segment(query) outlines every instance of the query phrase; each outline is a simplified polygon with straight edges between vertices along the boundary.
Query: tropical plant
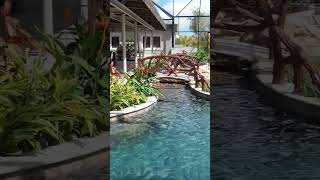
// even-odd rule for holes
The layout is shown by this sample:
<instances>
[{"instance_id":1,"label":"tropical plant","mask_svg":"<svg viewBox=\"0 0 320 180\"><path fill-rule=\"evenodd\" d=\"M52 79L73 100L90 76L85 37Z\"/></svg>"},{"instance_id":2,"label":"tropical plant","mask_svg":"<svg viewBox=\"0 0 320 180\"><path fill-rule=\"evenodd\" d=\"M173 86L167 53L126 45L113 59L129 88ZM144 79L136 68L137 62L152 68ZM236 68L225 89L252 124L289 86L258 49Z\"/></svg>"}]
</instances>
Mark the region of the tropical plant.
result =
<instances>
[{"instance_id":1,"label":"tropical plant","mask_svg":"<svg viewBox=\"0 0 320 180\"><path fill-rule=\"evenodd\" d=\"M196 57L202 62L208 62L209 56L207 52L205 51L200 50L198 51L197 51L191 54Z\"/></svg>"},{"instance_id":2,"label":"tropical plant","mask_svg":"<svg viewBox=\"0 0 320 180\"><path fill-rule=\"evenodd\" d=\"M133 86L137 92L146 96L158 96L162 94L155 88L151 85L152 78L154 74L145 74L141 71L137 70L136 69L132 75L126 75L127 83L128 84Z\"/></svg>"},{"instance_id":3,"label":"tropical plant","mask_svg":"<svg viewBox=\"0 0 320 180\"><path fill-rule=\"evenodd\" d=\"M137 105L146 102L146 96L137 92L135 88L131 83L123 82L119 79L117 78L113 78L111 79L110 88L110 106L111 110L120 110L124 108L129 107L133 105Z\"/></svg>"},{"instance_id":4,"label":"tropical plant","mask_svg":"<svg viewBox=\"0 0 320 180\"><path fill-rule=\"evenodd\" d=\"M18 55L14 50L10 49L6 52L8 57L8 72L0 75L0 151L5 153L21 151L26 152L38 150L54 144L61 143L75 137L94 136L103 131L108 130L108 106L107 99L99 96L95 98L94 94L86 94L79 77L75 76L70 59L67 55L61 52L59 41L47 36L47 50L57 58L55 66L48 71L44 71L42 61L39 59L35 60L31 71L27 66L25 57ZM78 63L85 70L86 64ZM104 92L100 91L101 95Z\"/></svg>"},{"instance_id":5,"label":"tropical plant","mask_svg":"<svg viewBox=\"0 0 320 180\"><path fill-rule=\"evenodd\" d=\"M95 98L105 97L108 91L108 84L109 80L108 75L108 70L107 63L110 52L109 48L106 47L106 31L101 32L91 33L87 30L87 24L83 23L78 23L75 27L72 32L77 38L76 38L75 42L71 43L66 46L58 39L60 37L54 37L50 35L42 33L42 36L46 44L46 50L56 59L56 63L53 69L64 67L67 72L73 73L76 78L77 76L81 84L84 88L85 94L88 94Z\"/></svg>"}]
</instances>

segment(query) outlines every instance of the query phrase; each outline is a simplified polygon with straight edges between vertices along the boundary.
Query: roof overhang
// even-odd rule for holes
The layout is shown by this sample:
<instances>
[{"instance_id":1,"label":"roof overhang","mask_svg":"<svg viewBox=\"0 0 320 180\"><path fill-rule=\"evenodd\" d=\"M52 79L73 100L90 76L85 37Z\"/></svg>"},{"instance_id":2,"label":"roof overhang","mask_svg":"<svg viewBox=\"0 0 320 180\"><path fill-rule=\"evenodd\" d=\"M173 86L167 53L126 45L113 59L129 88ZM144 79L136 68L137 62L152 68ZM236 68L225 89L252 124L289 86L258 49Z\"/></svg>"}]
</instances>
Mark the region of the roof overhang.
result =
<instances>
[{"instance_id":1,"label":"roof overhang","mask_svg":"<svg viewBox=\"0 0 320 180\"><path fill-rule=\"evenodd\" d=\"M152 0L125 0L125 5L141 17L147 22L158 30L165 30L166 28L166 26L162 18L156 8Z\"/></svg>"},{"instance_id":2,"label":"roof overhang","mask_svg":"<svg viewBox=\"0 0 320 180\"><path fill-rule=\"evenodd\" d=\"M131 26L136 20L139 25L139 27L141 26L147 29L152 30L165 30L166 26L164 22L155 8L152 1L150 0L122 0L122 2L119 1L121 0L110 0L111 10L111 19L120 22L121 18L121 14L126 14L127 18L126 19L126 24L130 26Z\"/></svg>"}]
</instances>

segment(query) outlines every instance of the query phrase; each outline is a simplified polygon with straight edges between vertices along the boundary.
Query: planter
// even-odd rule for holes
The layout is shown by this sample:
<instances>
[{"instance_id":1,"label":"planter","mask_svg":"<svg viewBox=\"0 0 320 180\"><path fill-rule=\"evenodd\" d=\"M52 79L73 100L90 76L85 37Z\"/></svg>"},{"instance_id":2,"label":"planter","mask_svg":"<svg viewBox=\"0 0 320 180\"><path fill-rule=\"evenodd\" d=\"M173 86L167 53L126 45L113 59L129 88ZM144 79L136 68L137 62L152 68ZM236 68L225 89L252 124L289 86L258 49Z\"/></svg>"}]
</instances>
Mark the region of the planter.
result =
<instances>
[{"instance_id":1,"label":"planter","mask_svg":"<svg viewBox=\"0 0 320 180\"><path fill-rule=\"evenodd\" d=\"M149 97L148 96L146 103L144 103L130 107L123 109L119 111L110 111L110 122L116 122L123 121L127 121L130 117L139 115L144 113L148 111L153 109L156 104L157 100L157 97L153 96Z\"/></svg>"}]
</instances>

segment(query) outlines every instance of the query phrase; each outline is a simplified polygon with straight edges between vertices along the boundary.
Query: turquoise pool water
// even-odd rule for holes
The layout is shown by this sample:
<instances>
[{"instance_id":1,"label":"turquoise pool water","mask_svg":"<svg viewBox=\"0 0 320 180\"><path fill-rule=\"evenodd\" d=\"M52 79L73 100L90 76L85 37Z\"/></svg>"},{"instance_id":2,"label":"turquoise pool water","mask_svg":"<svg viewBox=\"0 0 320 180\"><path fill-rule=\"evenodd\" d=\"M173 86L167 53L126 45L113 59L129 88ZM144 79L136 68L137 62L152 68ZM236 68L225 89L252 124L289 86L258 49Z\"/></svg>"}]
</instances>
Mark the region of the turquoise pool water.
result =
<instances>
[{"instance_id":1,"label":"turquoise pool water","mask_svg":"<svg viewBox=\"0 0 320 180\"><path fill-rule=\"evenodd\" d=\"M134 123L111 124L111 136L112 137L110 159L110 176L112 180L206 180L210 180L210 103L191 95L190 92L181 85L166 85L161 90L164 95L160 100L154 110L144 115L133 118Z\"/></svg>"}]
</instances>

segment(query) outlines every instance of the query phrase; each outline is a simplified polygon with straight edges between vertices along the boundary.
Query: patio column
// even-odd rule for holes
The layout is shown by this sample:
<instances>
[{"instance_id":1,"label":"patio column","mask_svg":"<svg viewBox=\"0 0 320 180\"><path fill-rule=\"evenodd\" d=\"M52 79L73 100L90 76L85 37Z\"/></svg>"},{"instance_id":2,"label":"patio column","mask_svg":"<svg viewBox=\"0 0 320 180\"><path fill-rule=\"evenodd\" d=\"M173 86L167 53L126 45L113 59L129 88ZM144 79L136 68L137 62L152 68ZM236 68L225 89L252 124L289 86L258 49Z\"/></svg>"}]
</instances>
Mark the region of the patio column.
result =
<instances>
[{"instance_id":1,"label":"patio column","mask_svg":"<svg viewBox=\"0 0 320 180\"><path fill-rule=\"evenodd\" d=\"M127 15L123 14L122 15L122 51L123 67L123 71L126 72L127 72L127 66L126 51L126 25L125 20L126 20L125 16Z\"/></svg>"},{"instance_id":2,"label":"patio column","mask_svg":"<svg viewBox=\"0 0 320 180\"><path fill-rule=\"evenodd\" d=\"M153 30L151 30L151 36L150 41L151 51L152 56L153 54Z\"/></svg>"},{"instance_id":3,"label":"patio column","mask_svg":"<svg viewBox=\"0 0 320 180\"><path fill-rule=\"evenodd\" d=\"M53 35L53 0L44 0L43 3L43 20L44 28L44 32L49 34L52 35Z\"/></svg>"},{"instance_id":4,"label":"patio column","mask_svg":"<svg viewBox=\"0 0 320 180\"><path fill-rule=\"evenodd\" d=\"M144 43L143 46L143 57L145 57L146 41L147 41L147 29L145 28L144 42L142 43Z\"/></svg>"},{"instance_id":5,"label":"patio column","mask_svg":"<svg viewBox=\"0 0 320 180\"><path fill-rule=\"evenodd\" d=\"M88 20L88 0L81 0L81 5L80 3L81 9L81 16L86 20Z\"/></svg>"},{"instance_id":6,"label":"patio column","mask_svg":"<svg viewBox=\"0 0 320 180\"><path fill-rule=\"evenodd\" d=\"M137 21L135 21L134 24L134 42L135 56L135 67L138 68L138 58L137 54L138 50L138 34Z\"/></svg>"},{"instance_id":7,"label":"patio column","mask_svg":"<svg viewBox=\"0 0 320 180\"><path fill-rule=\"evenodd\" d=\"M140 36L139 29L137 29L138 37L138 47L139 55L139 59L142 59L141 48L140 40Z\"/></svg>"}]
</instances>

